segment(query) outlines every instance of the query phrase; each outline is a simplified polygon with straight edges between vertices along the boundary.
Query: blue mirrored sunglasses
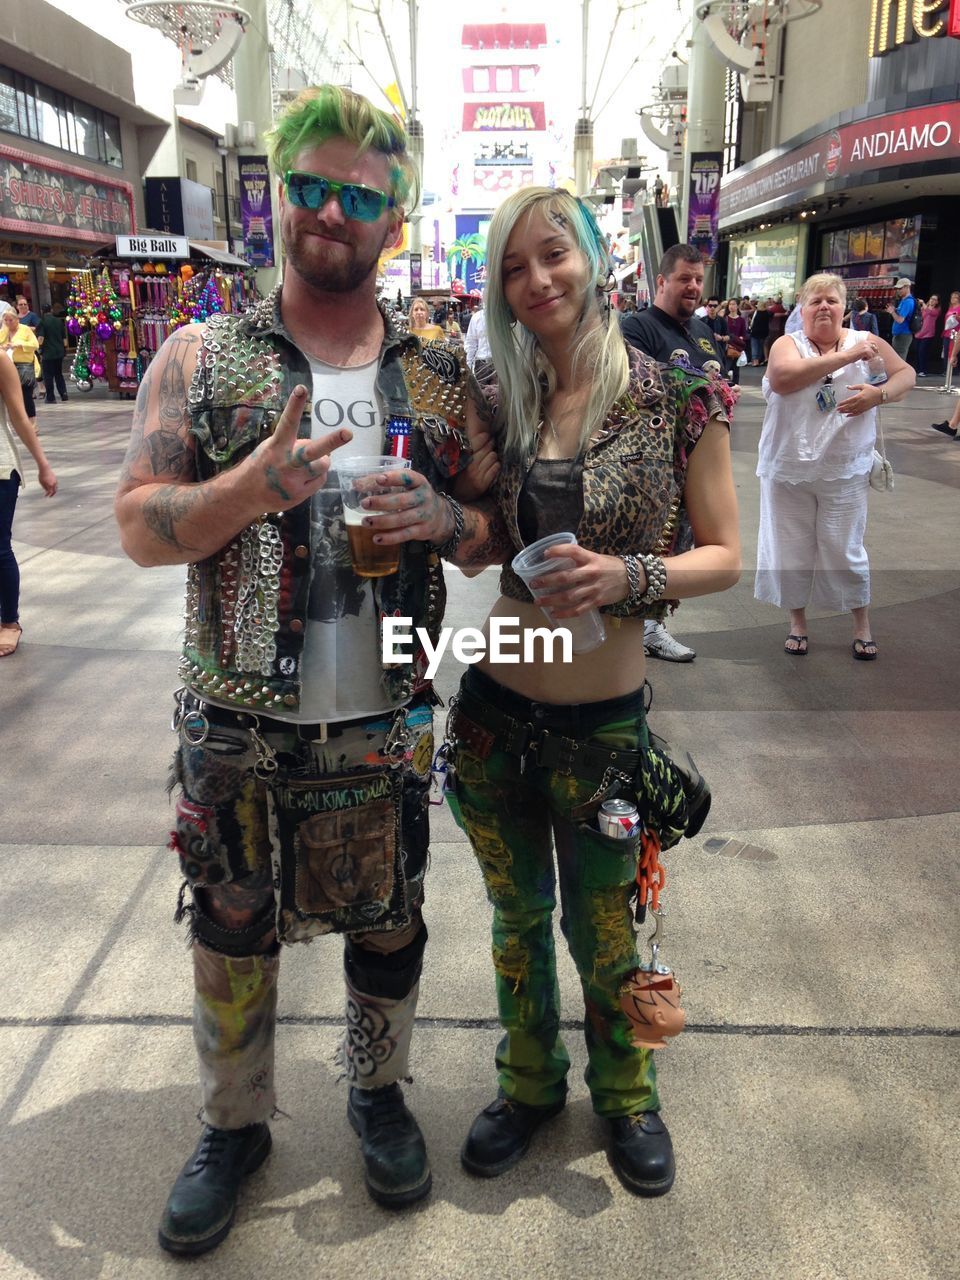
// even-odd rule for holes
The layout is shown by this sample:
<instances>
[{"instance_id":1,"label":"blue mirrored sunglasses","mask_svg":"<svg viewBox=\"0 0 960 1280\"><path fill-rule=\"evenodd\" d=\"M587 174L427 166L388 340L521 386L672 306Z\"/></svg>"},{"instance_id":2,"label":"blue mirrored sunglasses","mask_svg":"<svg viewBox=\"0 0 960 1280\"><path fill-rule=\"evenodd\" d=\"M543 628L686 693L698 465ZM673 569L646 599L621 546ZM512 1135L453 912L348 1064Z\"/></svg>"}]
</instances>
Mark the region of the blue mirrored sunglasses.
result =
<instances>
[{"instance_id":1,"label":"blue mirrored sunglasses","mask_svg":"<svg viewBox=\"0 0 960 1280\"><path fill-rule=\"evenodd\" d=\"M320 210L332 195L336 197L345 217L363 222L374 222L385 209L394 208L396 200L381 190L352 183L339 183L322 176L306 172L288 171L283 177L289 201L297 207L313 210Z\"/></svg>"}]
</instances>

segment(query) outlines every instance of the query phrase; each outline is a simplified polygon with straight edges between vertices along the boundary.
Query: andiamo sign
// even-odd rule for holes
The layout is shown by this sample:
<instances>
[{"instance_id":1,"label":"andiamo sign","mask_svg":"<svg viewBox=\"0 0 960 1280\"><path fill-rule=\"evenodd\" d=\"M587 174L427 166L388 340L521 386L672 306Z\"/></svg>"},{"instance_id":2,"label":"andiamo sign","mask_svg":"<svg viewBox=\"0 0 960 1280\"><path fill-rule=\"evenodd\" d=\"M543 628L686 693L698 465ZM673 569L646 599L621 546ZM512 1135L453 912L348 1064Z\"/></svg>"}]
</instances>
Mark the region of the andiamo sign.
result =
<instances>
[{"instance_id":1,"label":"andiamo sign","mask_svg":"<svg viewBox=\"0 0 960 1280\"><path fill-rule=\"evenodd\" d=\"M881 115L831 130L766 162L756 163L722 180L720 196L721 228L740 215L767 212L765 207L789 197L798 198L834 179L849 179L865 173L877 173L880 182L885 168L939 159L960 159L960 102L954 101Z\"/></svg>"}]
</instances>

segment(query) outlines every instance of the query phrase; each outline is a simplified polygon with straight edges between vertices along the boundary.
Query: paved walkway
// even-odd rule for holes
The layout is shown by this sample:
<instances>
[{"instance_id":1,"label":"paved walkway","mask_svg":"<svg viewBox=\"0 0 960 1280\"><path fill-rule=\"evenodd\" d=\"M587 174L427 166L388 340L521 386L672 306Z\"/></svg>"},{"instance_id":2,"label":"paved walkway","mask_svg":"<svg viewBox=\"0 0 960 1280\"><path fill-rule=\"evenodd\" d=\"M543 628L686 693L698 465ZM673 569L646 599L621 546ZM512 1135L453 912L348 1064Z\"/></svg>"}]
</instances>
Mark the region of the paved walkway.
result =
<instances>
[{"instance_id":1,"label":"paved walkway","mask_svg":"<svg viewBox=\"0 0 960 1280\"><path fill-rule=\"evenodd\" d=\"M338 945L332 938L284 955L278 1072L283 1110L272 1158L249 1184L233 1235L196 1269L237 1280L273 1274L374 1280L661 1275L676 1280L943 1280L960 1275L958 1147L960 992L957 952L960 573L957 544L960 447L928 428L952 403L923 388L884 415L897 491L872 497L869 530L879 662L853 662L848 618L813 616L808 658L783 655L784 617L753 600L750 570L732 592L684 605L672 626L699 654L691 666L652 663L654 727L692 748L717 797L705 832L670 854L668 954L684 983L689 1029L659 1057L664 1110L678 1149L678 1182L668 1198L644 1203L625 1193L610 1169L584 1087L579 984L559 942L567 1042L574 1058L570 1104L516 1171L490 1183L468 1178L457 1151L473 1115L492 1097L496 1020L488 941L489 911L469 848L445 811L435 822L428 896L430 934L409 1098L428 1136L435 1191L418 1210L395 1216L368 1202L333 1060L342 1000ZM165 793L183 570L139 570L120 554L110 503L132 405L75 395L68 405L39 409L44 441L63 488L48 502L34 482L21 498L15 528L23 578L21 653L0 667L4 810L0 1017L0 1274L7 1280L129 1280L183 1273L154 1243L159 1208L197 1133L188 954L171 920L177 880L165 842L172 815ZM762 405L756 386L746 387L733 434L747 566L752 564L757 518L756 450ZM477 623L497 589L495 572L470 581L451 573L450 625ZM459 675L447 659L438 684L446 697Z\"/></svg>"}]
</instances>

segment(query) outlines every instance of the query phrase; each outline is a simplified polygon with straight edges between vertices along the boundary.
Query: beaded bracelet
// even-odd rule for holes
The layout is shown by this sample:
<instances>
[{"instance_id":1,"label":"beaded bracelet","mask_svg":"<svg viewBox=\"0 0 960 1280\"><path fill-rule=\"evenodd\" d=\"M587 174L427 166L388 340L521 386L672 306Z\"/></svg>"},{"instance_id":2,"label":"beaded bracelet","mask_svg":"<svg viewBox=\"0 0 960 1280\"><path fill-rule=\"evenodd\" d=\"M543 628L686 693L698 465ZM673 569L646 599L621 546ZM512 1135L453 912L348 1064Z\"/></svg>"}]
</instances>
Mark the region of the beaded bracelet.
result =
<instances>
[{"instance_id":1,"label":"beaded bracelet","mask_svg":"<svg viewBox=\"0 0 960 1280\"><path fill-rule=\"evenodd\" d=\"M454 528L449 538L441 544L429 543L432 550L442 558L449 559L455 555L464 534L464 520L463 509L458 501L446 493L440 493L438 496L448 503L452 513L454 522Z\"/></svg>"}]
</instances>

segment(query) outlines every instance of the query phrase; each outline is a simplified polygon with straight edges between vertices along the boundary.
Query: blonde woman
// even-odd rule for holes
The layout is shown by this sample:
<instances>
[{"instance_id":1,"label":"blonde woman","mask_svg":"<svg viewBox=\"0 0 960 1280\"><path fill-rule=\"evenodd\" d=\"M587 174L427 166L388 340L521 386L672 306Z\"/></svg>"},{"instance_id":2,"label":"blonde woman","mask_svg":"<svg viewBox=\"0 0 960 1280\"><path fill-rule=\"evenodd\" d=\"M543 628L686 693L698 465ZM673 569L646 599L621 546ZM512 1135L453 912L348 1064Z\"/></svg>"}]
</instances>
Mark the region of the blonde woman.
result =
<instances>
[{"instance_id":1,"label":"blonde woman","mask_svg":"<svg viewBox=\"0 0 960 1280\"><path fill-rule=\"evenodd\" d=\"M39 342L33 329L22 321L16 312L8 309L0 320L0 346L12 359L19 377L23 407L32 427L36 430L36 410L34 398L38 360Z\"/></svg>"},{"instance_id":2,"label":"blonde woman","mask_svg":"<svg viewBox=\"0 0 960 1280\"><path fill-rule=\"evenodd\" d=\"M553 915L559 881L563 931L582 979L589 1064L586 1077L594 1108L609 1124L614 1166L626 1187L638 1195L663 1195L674 1182L674 1158L670 1136L662 1120L652 1053L634 1045L617 991L638 963L632 913L639 837L617 841L599 831L598 806L618 788L648 812L636 780L645 744L643 619L664 616L668 601L724 590L739 576L739 538L727 427L732 394L712 376L656 364L625 344L608 304L609 250L588 207L564 192L532 187L507 198L494 215L489 231L485 315L497 379L487 388L502 467L494 494L506 534L500 596L486 622L487 634L505 618L518 619L525 637L545 624L539 604L508 566L520 548L552 532L576 531L579 546L562 548L574 565L531 584L561 622L599 608L607 622L602 647L564 663L479 661L464 676L453 721L457 800L493 906L493 953L503 1038L497 1052L499 1097L477 1117L462 1151L463 1166L478 1176L497 1176L520 1161L536 1128L564 1107L569 1058L559 1035L560 1011L553 945ZM560 743L589 764L564 767L546 750ZM619 760L626 786L595 767L598 755Z\"/></svg>"},{"instance_id":3,"label":"blonde woman","mask_svg":"<svg viewBox=\"0 0 960 1280\"><path fill-rule=\"evenodd\" d=\"M869 485L877 427L877 410L886 402L901 399L915 383L915 373L884 339L843 327L847 291L842 278L824 272L808 278L799 295L802 327L774 341L762 387L767 403L760 442L757 474L762 480L755 597L790 611L790 629L783 649L793 657L808 653L807 605L853 614L853 657L861 661L876 660L878 651L869 620L870 583L869 562L864 546ZM880 355L887 380L881 385L871 383L867 362Z\"/></svg>"},{"instance_id":4,"label":"blonde woman","mask_svg":"<svg viewBox=\"0 0 960 1280\"><path fill-rule=\"evenodd\" d=\"M411 304L409 312L409 331L423 341L443 340L445 336L443 329L438 325L431 322L428 308L424 298L415 298Z\"/></svg>"}]
</instances>

